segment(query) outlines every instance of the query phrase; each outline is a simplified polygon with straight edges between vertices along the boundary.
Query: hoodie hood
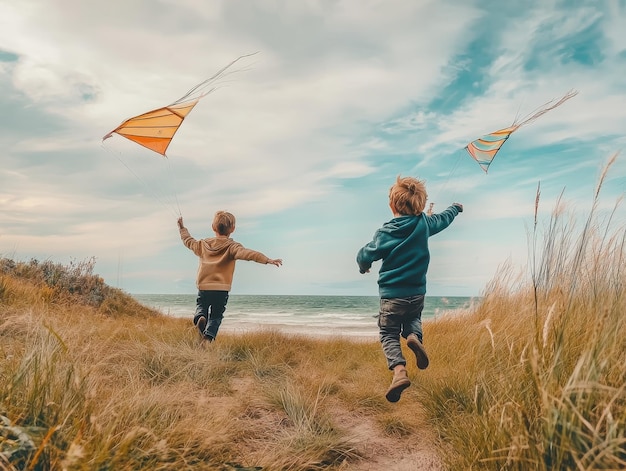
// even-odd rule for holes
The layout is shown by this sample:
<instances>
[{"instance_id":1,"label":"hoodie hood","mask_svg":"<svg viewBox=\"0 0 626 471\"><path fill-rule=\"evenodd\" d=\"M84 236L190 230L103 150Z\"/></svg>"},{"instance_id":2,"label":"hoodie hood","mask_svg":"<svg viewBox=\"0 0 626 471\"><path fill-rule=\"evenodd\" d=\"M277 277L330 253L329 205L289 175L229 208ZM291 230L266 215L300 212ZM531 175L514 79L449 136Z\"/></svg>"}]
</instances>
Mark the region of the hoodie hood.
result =
<instances>
[{"instance_id":1,"label":"hoodie hood","mask_svg":"<svg viewBox=\"0 0 626 471\"><path fill-rule=\"evenodd\" d=\"M389 235L395 238L405 238L412 234L417 226L421 218L423 218L423 213L418 216L414 216L410 215L406 216L400 216L393 219L384 224L379 231Z\"/></svg>"},{"instance_id":2,"label":"hoodie hood","mask_svg":"<svg viewBox=\"0 0 626 471\"><path fill-rule=\"evenodd\" d=\"M230 238L208 238L201 241L204 249L212 253L218 254L224 252L234 241Z\"/></svg>"}]
</instances>

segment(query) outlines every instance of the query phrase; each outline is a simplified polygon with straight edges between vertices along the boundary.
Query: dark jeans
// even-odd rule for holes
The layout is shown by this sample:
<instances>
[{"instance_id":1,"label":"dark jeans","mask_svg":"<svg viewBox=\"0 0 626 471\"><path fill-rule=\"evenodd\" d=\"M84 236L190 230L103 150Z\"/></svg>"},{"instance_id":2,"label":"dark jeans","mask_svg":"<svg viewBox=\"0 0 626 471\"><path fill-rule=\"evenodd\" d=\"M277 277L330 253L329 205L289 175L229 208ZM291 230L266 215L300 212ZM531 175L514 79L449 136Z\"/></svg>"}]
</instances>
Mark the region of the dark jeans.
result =
<instances>
[{"instance_id":1,"label":"dark jeans","mask_svg":"<svg viewBox=\"0 0 626 471\"><path fill-rule=\"evenodd\" d=\"M400 335L406 339L410 334L416 334L421 343L423 337L421 317L424 306L424 295L417 295L405 298L392 298L388 299L384 298L380 298L380 309L378 321L380 340L390 370L399 365L406 365L406 361L402 353L400 341Z\"/></svg>"},{"instance_id":2,"label":"dark jeans","mask_svg":"<svg viewBox=\"0 0 626 471\"><path fill-rule=\"evenodd\" d=\"M227 291L199 290L196 303L196 310L194 318L194 325L196 325L200 317L206 317L207 323L204 335L209 337L215 339L222 321L229 295Z\"/></svg>"}]
</instances>

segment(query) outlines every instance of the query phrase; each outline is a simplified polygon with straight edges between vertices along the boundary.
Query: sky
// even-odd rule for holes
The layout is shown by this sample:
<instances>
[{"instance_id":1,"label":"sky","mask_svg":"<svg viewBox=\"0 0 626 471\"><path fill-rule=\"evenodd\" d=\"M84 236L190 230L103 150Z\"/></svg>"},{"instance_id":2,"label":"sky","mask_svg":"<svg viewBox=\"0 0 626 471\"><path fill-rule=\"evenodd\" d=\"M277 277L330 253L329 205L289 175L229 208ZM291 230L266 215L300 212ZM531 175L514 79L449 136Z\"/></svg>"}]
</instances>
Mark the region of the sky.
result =
<instances>
[{"instance_id":1,"label":"sky","mask_svg":"<svg viewBox=\"0 0 626 471\"><path fill-rule=\"evenodd\" d=\"M546 226L560 196L573 219L589 212L598 180L611 156L618 154L602 187L599 211L610 211L624 194L626 183L626 27L626 0L530 0L522 2L487 0L213 0L110 0L102 3L79 0L0 0L0 256L26 261L33 259L65 263L95 260L94 271L109 284L131 293L194 293L197 257L182 245L175 222L180 213L194 238L212 237L211 222L216 210L232 211L238 222L232 238L285 264L281 267L238 261L232 294L377 295L378 261L369 274L359 275L355 254L391 216L387 193L398 175L423 178L436 213L459 201L465 208L448 229L430 238L429 296L480 296L505 265L525 272L537 190L540 186L539 226ZM103 142L102 137L130 117L170 104L239 56L255 53L233 65L232 73L196 106L175 135L165 158L117 135ZM468 142L501 128L573 89L578 95L512 135L486 172L463 150ZM625 224L626 210L618 204L613 221Z\"/></svg>"}]
</instances>

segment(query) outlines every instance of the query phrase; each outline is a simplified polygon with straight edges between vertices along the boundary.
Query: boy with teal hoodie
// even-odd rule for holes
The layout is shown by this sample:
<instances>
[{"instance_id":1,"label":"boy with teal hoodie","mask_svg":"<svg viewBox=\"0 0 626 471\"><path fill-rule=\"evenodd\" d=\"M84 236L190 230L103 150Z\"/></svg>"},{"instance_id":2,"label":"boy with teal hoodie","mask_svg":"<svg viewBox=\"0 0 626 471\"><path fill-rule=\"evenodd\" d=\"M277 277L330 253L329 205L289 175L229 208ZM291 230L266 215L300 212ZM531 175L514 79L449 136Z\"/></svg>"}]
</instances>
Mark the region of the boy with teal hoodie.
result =
<instances>
[{"instance_id":1,"label":"boy with teal hoodie","mask_svg":"<svg viewBox=\"0 0 626 471\"><path fill-rule=\"evenodd\" d=\"M373 240L359 250L356 258L360 273L368 273L374 261L382 260L378 279L380 302L378 321L380 339L389 369L394 372L392 382L386 394L387 401L398 402L403 391L412 384L407 376L406 361L401 351L400 336L405 338L408 346L416 356L416 362L419 369L428 368L429 361L426 351L422 343L423 337L421 318L426 290L426 276L430 260L428 238L448 227L459 213L463 211L463 206L459 203L455 203L439 214L428 215L424 213L427 196L424 182L414 178L398 176L395 184L390 188L389 205L394 218L384 224L374 235Z\"/></svg>"}]
</instances>

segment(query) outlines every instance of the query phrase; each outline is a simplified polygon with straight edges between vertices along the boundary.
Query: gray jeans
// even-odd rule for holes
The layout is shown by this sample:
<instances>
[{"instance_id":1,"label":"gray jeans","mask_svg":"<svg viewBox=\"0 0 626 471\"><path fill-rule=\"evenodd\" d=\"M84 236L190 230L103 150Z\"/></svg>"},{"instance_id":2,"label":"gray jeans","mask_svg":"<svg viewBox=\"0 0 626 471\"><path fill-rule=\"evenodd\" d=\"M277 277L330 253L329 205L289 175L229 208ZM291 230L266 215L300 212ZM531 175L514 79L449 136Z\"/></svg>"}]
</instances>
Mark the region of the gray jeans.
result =
<instances>
[{"instance_id":1,"label":"gray jeans","mask_svg":"<svg viewBox=\"0 0 626 471\"><path fill-rule=\"evenodd\" d=\"M400 341L400 335L406 339L410 334L416 334L421 343L423 337L422 330L421 314L424 307L424 295L410 296L412 297L402 298L380 299L380 309L378 318L378 322L380 341L390 370L399 365L406 365L406 361L402 353Z\"/></svg>"}]
</instances>

